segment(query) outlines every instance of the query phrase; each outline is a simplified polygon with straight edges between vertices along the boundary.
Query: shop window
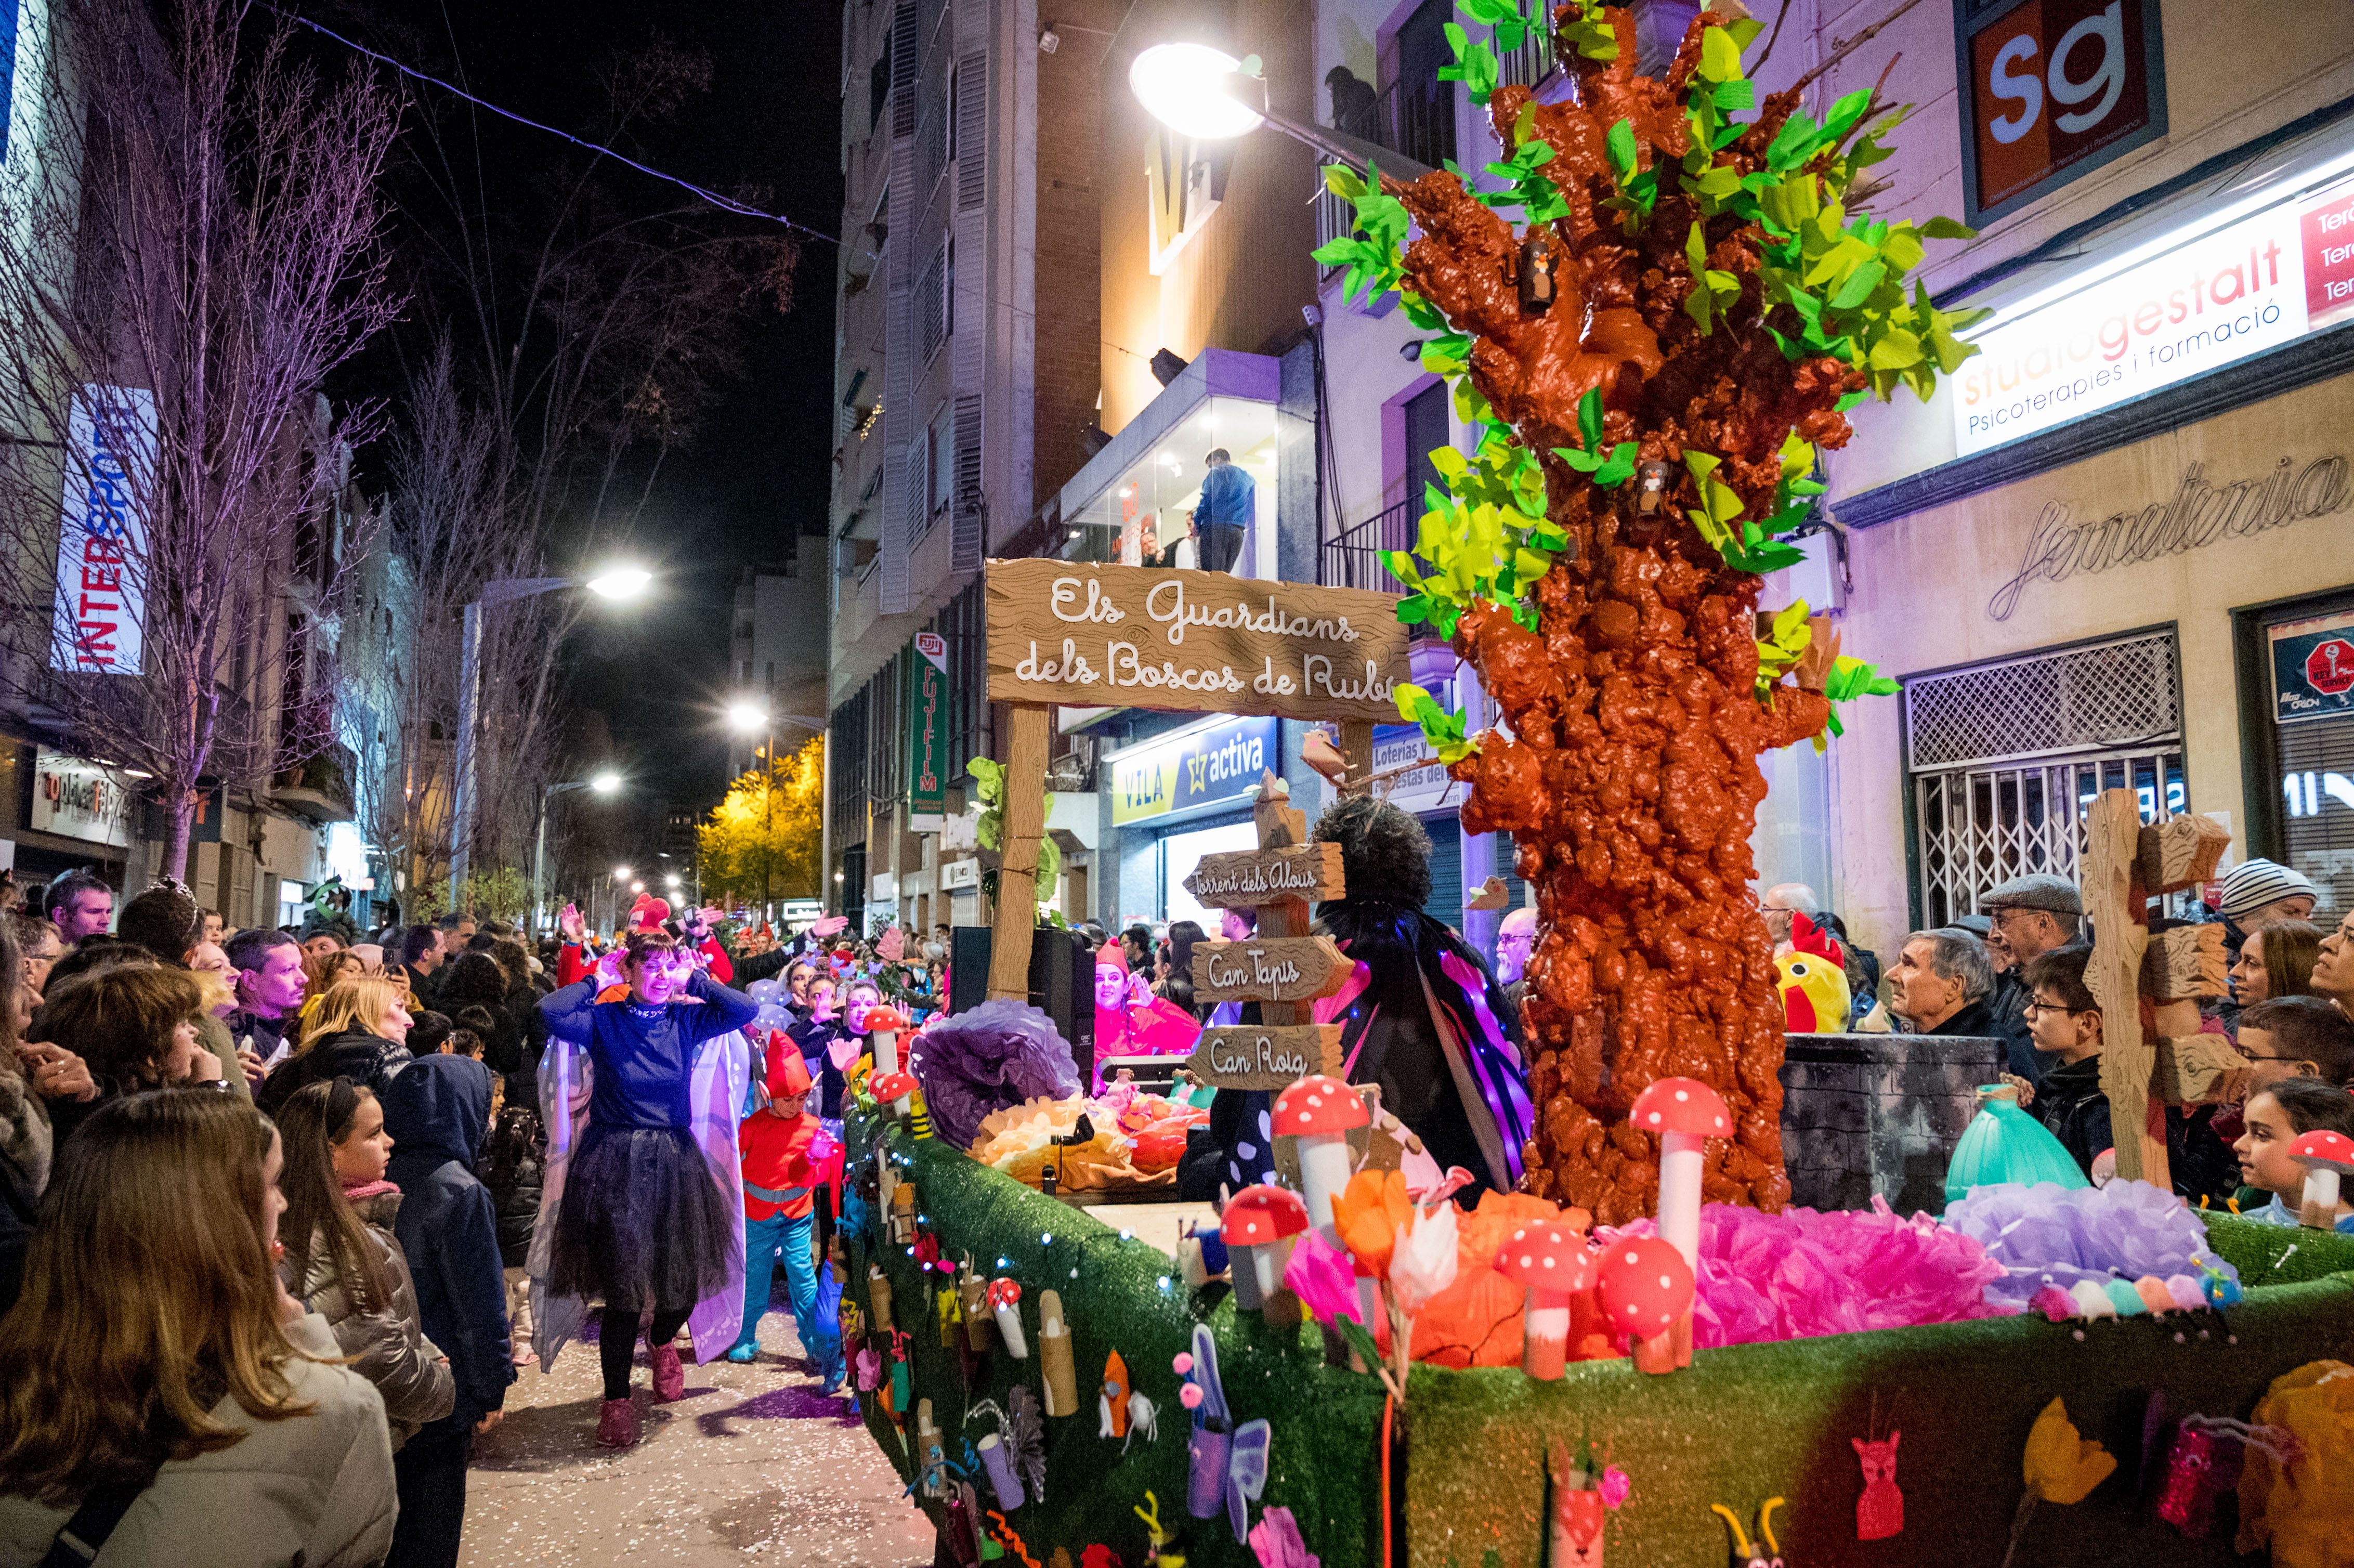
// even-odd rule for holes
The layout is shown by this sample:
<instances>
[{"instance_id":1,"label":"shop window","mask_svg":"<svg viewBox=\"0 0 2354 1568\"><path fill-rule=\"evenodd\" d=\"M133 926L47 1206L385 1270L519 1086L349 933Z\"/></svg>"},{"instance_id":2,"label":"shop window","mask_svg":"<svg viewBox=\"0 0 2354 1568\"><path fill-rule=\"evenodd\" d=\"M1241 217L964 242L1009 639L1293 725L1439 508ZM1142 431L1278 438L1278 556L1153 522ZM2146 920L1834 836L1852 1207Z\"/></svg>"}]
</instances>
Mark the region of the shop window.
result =
<instances>
[{"instance_id":1,"label":"shop window","mask_svg":"<svg viewBox=\"0 0 2354 1568\"><path fill-rule=\"evenodd\" d=\"M1905 683L1907 756L1914 818L1915 914L1925 928L1976 912L1978 894L2016 875L2048 872L2077 879L2083 846L2082 821L2099 793L2122 787L2136 792L2143 821L2158 821L2190 810L2181 747L2179 688L2173 634L2165 630L1914 678Z\"/></svg>"},{"instance_id":2,"label":"shop window","mask_svg":"<svg viewBox=\"0 0 2354 1568\"><path fill-rule=\"evenodd\" d=\"M2277 811L2272 834L2257 834L2274 856L2310 878L2319 891L2316 919L2326 926L2354 905L2354 607L2342 602L2317 615L2311 601L2264 616L2263 654L2268 681L2264 694L2271 724L2257 728L2270 731L2269 805ZM2266 814L2256 807L2253 829Z\"/></svg>"}]
</instances>

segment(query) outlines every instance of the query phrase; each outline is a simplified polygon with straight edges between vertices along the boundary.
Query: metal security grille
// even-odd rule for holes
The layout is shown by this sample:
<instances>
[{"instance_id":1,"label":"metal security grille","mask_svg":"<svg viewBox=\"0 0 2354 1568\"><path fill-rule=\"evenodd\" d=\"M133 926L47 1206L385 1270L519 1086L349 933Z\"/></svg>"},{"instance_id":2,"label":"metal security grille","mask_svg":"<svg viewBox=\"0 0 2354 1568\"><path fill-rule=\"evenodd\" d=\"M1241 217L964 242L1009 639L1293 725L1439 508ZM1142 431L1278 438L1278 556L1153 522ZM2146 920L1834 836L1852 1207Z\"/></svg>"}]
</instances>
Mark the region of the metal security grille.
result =
<instances>
[{"instance_id":1,"label":"metal security grille","mask_svg":"<svg viewBox=\"0 0 2354 1568\"><path fill-rule=\"evenodd\" d=\"M1917 772L1967 764L2023 760L2098 748L2126 750L2179 735L2180 709L2174 636L2169 630L1906 680L1905 695L1910 768Z\"/></svg>"},{"instance_id":2,"label":"metal security grille","mask_svg":"<svg viewBox=\"0 0 2354 1568\"><path fill-rule=\"evenodd\" d=\"M2120 787L2136 792L2143 821L2158 821L2190 810L2180 743L2180 699L2173 634L2165 630L1912 679L1905 683L1909 768L1913 777L1919 906L1926 927L1977 912L1979 895L2015 875L2048 872L2077 880L2083 844L2081 822L2096 795Z\"/></svg>"},{"instance_id":3,"label":"metal security grille","mask_svg":"<svg viewBox=\"0 0 2354 1568\"><path fill-rule=\"evenodd\" d=\"M2178 744L2151 750L2099 754L2022 765L1957 769L1915 777L1921 905L1925 927L1935 927L1978 910L1978 895L2015 875L2052 872L2076 881L2084 841L2080 824L2098 793L2122 788L2135 790L2144 822L2162 821L2189 808L2182 758Z\"/></svg>"}]
</instances>

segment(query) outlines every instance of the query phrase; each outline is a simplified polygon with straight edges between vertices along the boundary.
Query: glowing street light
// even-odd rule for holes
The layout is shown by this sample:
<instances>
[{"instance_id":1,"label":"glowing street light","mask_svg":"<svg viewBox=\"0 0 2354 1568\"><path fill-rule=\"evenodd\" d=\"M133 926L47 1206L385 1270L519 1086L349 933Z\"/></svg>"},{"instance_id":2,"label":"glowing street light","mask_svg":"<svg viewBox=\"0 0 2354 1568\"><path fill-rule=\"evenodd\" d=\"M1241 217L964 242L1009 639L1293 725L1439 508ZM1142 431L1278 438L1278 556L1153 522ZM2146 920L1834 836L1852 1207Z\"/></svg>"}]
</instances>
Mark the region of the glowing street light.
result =
<instances>
[{"instance_id":1,"label":"glowing street light","mask_svg":"<svg viewBox=\"0 0 2354 1568\"><path fill-rule=\"evenodd\" d=\"M463 605L453 821L454 828L451 878L452 908L461 905L468 867L476 789L474 752L480 694L479 661L484 608L511 603L574 587L583 587L602 598L623 603L642 598L653 582L652 572L632 562L615 562L589 577L498 577L482 583L476 598Z\"/></svg>"},{"instance_id":2,"label":"glowing street light","mask_svg":"<svg viewBox=\"0 0 2354 1568\"><path fill-rule=\"evenodd\" d=\"M596 794L609 795L618 792L622 787L623 779L618 772L609 770L599 773L587 781L589 789Z\"/></svg>"},{"instance_id":3,"label":"glowing street light","mask_svg":"<svg viewBox=\"0 0 2354 1568\"><path fill-rule=\"evenodd\" d=\"M1129 79L1131 90L1150 113L1186 137L1201 140L1227 140L1246 134L1265 123L1266 116L1227 93L1226 79L1242 71L1242 62L1207 45L1179 42L1153 46L1140 52L1131 64Z\"/></svg>"},{"instance_id":4,"label":"glowing street light","mask_svg":"<svg viewBox=\"0 0 2354 1568\"><path fill-rule=\"evenodd\" d=\"M652 572L632 563L618 563L609 567L598 575L588 579L585 585L590 591L618 602L628 602L643 597L654 580Z\"/></svg>"},{"instance_id":5,"label":"glowing street light","mask_svg":"<svg viewBox=\"0 0 2354 1568\"><path fill-rule=\"evenodd\" d=\"M1257 55L1239 61L1214 48L1197 43L1173 42L1152 46L1140 52L1132 62L1129 78L1131 90L1148 112L1181 135L1198 140L1230 140L1266 125L1330 158L1363 172L1377 164L1384 174L1411 182L1433 171L1400 153L1338 130L1294 122L1269 108L1267 85Z\"/></svg>"},{"instance_id":6,"label":"glowing street light","mask_svg":"<svg viewBox=\"0 0 2354 1568\"><path fill-rule=\"evenodd\" d=\"M632 874L632 868L625 863L616 865L612 874L613 879L617 881L628 880Z\"/></svg>"}]
</instances>

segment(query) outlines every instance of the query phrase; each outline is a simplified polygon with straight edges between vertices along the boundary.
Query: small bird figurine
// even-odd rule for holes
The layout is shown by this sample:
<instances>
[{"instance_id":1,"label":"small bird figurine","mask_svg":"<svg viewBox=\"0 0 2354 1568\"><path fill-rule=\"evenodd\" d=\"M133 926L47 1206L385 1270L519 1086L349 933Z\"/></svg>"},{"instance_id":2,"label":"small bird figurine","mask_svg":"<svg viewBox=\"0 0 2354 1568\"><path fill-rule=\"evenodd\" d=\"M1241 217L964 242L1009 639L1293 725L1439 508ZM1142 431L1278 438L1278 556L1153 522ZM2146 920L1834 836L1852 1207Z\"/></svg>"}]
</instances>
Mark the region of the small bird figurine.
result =
<instances>
[{"instance_id":1,"label":"small bird figurine","mask_svg":"<svg viewBox=\"0 0 2354 1568\"><path fill-rule=\"evenodd\" d=\"M1490 911L1505 909L1509 901L1509 891L1501 877L1491 874L1474 891L1465 906L1467 911Z\"/></svg>"},{"instance_id":2,"label":"small bird figurine","mask_svg":"<svg viewBox=\"0 0 2354 1568\"><path fill-rule=\"evenodd\" d=\"M1328 732L1321 729L1310 729L1300 745L1300 760L1336 786L1343 781L1351 762L1350 758L1337 747Z\"/></svg>"}]
</instances>

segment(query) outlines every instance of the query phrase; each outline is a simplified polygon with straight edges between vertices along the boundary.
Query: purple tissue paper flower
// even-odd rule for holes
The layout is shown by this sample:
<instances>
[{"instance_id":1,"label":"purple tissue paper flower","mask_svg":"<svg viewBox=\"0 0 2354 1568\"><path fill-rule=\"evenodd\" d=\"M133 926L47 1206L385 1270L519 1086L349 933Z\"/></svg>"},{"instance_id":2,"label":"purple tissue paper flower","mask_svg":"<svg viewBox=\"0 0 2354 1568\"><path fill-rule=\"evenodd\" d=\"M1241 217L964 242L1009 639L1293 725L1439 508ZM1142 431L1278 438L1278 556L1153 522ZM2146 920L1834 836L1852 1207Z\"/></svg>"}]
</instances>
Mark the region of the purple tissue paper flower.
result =
<instances>
[{"instance_id":1,"label":"purple tissue paper flower","mask_svg":"<svg viewBox=\"0 0 2354 1568\"><path fill-rule=\"evenodd\" d=\"M911 1042L908 1065L923 1088L928 1113L937 1136L961 1150L970 1147L987 1116L1037 1097L1066 1097L1079 1092L1080 1082L1071 1051L1046 1013L1023 1001L1001 998L933 1022Z\"/></svg>"}]
</instances>

